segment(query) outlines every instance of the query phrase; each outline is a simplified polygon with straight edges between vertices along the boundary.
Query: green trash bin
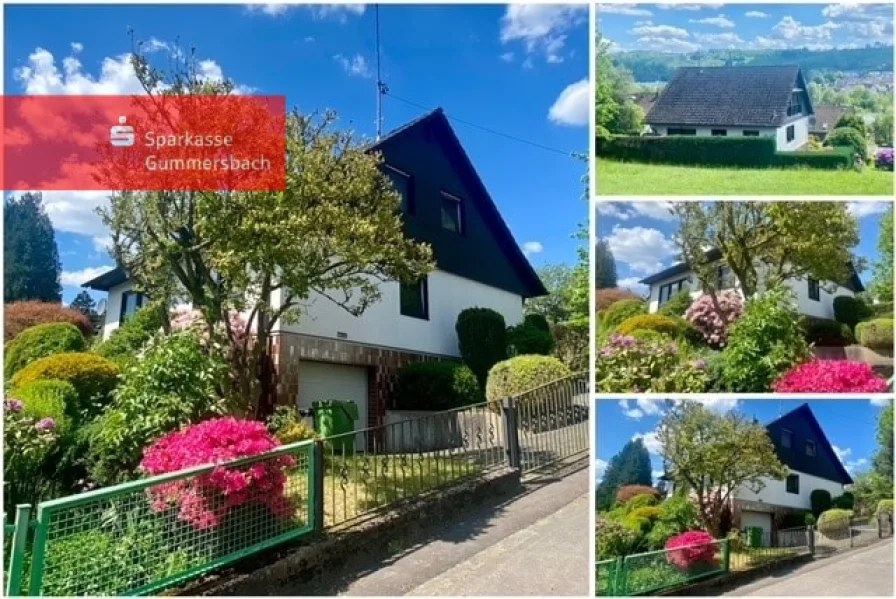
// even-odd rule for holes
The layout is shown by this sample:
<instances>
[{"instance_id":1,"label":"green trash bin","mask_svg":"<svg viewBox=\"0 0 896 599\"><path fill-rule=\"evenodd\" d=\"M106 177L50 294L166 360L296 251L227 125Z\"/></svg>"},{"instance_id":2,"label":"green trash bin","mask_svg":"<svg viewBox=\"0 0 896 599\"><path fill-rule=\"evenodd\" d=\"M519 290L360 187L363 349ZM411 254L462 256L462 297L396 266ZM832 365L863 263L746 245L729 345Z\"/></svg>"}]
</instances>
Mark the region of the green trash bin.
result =
<instances>
[{"instance_id":1,"label":"green trash bin","mask_svg":"<svg viewBox=\"0 0 896 599\"><path fill-rule=\"evenodd\" d=\"M351 433L355 431L355 423L359 418L359 412L357 404L353 401L333 400L313 402L315 428L321 437L326 439L327 450L336 455L353 455L355 444L355 435L344 433Z\"/></svg>"}]
</instances>

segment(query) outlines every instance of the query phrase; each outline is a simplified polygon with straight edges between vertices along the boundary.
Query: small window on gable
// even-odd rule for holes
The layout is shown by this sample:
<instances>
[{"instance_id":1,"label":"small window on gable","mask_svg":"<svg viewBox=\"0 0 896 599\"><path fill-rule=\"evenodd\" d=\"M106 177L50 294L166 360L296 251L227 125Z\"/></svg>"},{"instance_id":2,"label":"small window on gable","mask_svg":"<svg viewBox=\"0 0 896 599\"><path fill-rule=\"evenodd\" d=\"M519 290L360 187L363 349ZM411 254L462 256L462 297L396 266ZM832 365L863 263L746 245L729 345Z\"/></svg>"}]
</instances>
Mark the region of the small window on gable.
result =
<instances>
[{"instance_id":1,"label":"small window on gable","mask_svg":"<svg viewBox=\"0 0 896 599\"><path fill-rule=\"evenodd\" d=\"M129 290L122 293L121 304L119 319L119 325L123 324L133 316L139 308L140 308L146 303L146 299L144 295L134 290Z\"/></svg>"},{"instance_id":2,"label":"small window on gable","mask_svg":"<svg viewBox=\"0 0 896 599\"><path fill-rule=\"evenodd\" d=\"M446 193L442 191L441 198L441 222L443 228L460 234L464 234L463 221L463 208L461 199Z\"/></svg>"},{"instance_id":3,"label":"small window on gable","mask_svg":"<svg viewBox=\"0 0 896 599\"><path fill-rule=\"evenodd\" d=\"M712 129L711 132L711 136L727 136L727 130L725 129Z\"/></svg>"},{"instance_id":4,"label":"small window on gable","mask_svg":"<svg viewBox=\"0 0 896 599\"><path fill-rule=\"evenodd\" d=\"M781 446L787 448L792 448L793 434L791 431L784 429L782 431Z\"/></svg>"},{"instance_id":5,"label":"small window on gable","mask_svg":"<svg viewBox=\"0 0 896 599\"><path fill-rule=\"evenodd\" d=\"M428 320L428 289L427 278L425 277L414 283L400 283L400 314L406 316Z\"/></svg>"},{"instance_id":6,"label":"small window on gable","mask_svg":"<svg viewBox=\"0 0 896 599\"><path fill-rule=\"evenodd\" d=\"M744 135L742 136L759 136L759 131L757 130L744 130L742 134Z\"/></svg>"},{"instance_id":7,"label":"small window on gable","mask_svg":"<svg viewBox=\"0 0 896 599\"><path fill-rule=\"evenodd\" d=\"M412 177L408 174L386 164L385 173L390 180L394 189L398 192L401 197L401 211L406 214L411 215L415 213L413 198Z\"/></svg>"},{"instance_id":8,"label":"small window on gable","mask_svg":"<svg viewBox=\"0 0 896 599\"><path fill-rule=\"evenodd\" d=\"M817 450L815 442L807 439L806 444L806 455L814 457L816 454Z\"/></svg>"},{"instance_id":9,"label":"small window on gable","mask_svg":"<svg viewBox=\"0 0 896 599\"><path fill-rule=\"evenodd\" d=\"M819 282L815 279L808 277L808 296L810 300L820 301L820 293Z\"/></svg>"},{"instance_id":10,"label":"small window on gable","mask_svg":"<svg viewBox=\"0 0 896 599\"><path fill-rule=\"evenodd\" d=\"M795 474L787 475L786 482L786 492L793 494L799 494L799 476Z\"/></svg>"}]
</instances>

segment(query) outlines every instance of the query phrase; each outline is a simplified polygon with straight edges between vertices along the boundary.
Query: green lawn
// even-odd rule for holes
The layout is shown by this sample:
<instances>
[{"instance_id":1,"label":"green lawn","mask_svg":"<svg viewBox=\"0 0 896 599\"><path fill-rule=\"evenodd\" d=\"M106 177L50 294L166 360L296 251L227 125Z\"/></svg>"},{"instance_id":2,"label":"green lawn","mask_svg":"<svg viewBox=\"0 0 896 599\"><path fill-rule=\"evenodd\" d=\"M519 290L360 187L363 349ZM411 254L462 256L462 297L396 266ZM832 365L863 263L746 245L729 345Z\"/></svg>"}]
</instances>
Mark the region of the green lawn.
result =
<instances>
[{"instance_id":1,"label":"green lawn","mask_svg":"<svg viewBox=\"0 0 896 599\"><path fill-rule=\"evenodd\" d=\"M893 195L893 173L867 168L864 172L809 169L748 169L677 166L619 162L599 157L597 165L597 194L602 195L852 195Z\"/></svg>"}]
</instances>

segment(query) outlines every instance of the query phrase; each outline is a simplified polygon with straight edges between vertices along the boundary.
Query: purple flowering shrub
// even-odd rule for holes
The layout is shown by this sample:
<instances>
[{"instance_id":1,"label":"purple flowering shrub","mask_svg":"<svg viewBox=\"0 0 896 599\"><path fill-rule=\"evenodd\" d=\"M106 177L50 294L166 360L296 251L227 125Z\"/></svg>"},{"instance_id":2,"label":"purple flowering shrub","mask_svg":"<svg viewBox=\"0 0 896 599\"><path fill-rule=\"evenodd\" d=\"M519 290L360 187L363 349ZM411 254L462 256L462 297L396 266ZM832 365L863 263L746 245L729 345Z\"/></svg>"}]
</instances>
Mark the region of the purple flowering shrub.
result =
<instances>
[{"instance_id":1,"label":"purple flowering shrub","mask_svg":"<svg viewBox=\"0 0 896 599\"><path fill-rule=\"evenodd\" d=\"M598 392L702 392L709 381L705 360L692 360L682 352L677 344L664 338L640 339L631 336L615 334L599 349L596 362Z\"/></svg>"},{"instance_id":2,"label":"purple flowering shrub","mask_svg":"<svg viewBox=\"0 0 896 599\"><path fill-rule=\"evenodd\" d=\"M715 348L724 347L727 341L728 327L743 314L744 304L740 295L733 291L725 291L717 295L719 307L718 311L709 295L703 295L693 302L685 313L685 318L700 332L707 343ZM726 316L724 321L722 315Z\"/></svg>"},{"instance_id":3,"label":"purple flowering shrub","mask_svg":"<svg viewBox=\"0 0 896 599\"><path fill-rule=\"evenodd\" d=\"M881 170L894 171L894 148L879 148L876 153L875 160L875 165L877 169Z\"/></svg>"},{"instance_id":4,"label":"purple flowering shrub","mask_svg":"<svg viewBox=\"0 0 896 599\"><path fill-rule=\"evenodd\" d=\"M40 471L48 452L57 439L56 423L53 418L47 417L36 419L28 415L23 401L16 398L9 398L4 403L4 510L20 503L36 502L41 480Z\"/></svg>"}]
</instances>

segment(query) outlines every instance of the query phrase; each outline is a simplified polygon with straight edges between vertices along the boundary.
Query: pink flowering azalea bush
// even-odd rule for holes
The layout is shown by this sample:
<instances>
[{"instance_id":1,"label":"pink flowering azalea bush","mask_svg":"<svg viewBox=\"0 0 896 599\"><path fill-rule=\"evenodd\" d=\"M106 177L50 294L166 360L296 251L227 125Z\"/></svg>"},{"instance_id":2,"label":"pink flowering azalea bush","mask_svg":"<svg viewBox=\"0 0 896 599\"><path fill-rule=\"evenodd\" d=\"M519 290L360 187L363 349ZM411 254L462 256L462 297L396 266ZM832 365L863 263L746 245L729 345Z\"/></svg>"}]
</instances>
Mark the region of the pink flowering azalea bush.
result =
<instances>
[{"instance_id":1,"label":"pink flowering azalea bush","mask_svg":"<svg viewBox=\"0 0 896 599\"><path fill-rule=\"evenodd\" d=\"M709 295L702 295L692 303L685 313L685 318L700 332L707 343L714 347L722 347L727 343L728 327L744 313L744 303L740 295L733 291L726 291L718 294L719 311L714 305L712 299ZM725 315L725 321L721 316Z\"/></svg>"},{"instance_id":2,"label":"pink flowering azalea bush","mask_svg":"<svg viewBox=\"0 0 896 599\"><path fill-rule=\"evenodd\" d=\"M718 566L719 562L716 556L719 545L711 535L704 531L687 531L671 538L665 543L666 558L669 563L685 570L690 570L696 567L713 567Z\"/></svg>"},{"instance_id":3,"label":"pink flowering azalea bush","mask_svg":"<svg viewBox=\"0 0 896 599\"><path fill-rule=\"evenodd\" d=\"M811 360L795 366L786 372L772 384L772 390L781 393L798 393L802 392L831 393L866 392L871 393L887 391L887 382L877 375L867 363L844 360Z\"/></svg>"},{"instance_id":4,"label":"pink flowering azalea bush","mask_svg":"<svg viewBox=\"0 0 896 599\"><path fill-rule=\"evenodd\" d=\"M153 486L147 490L153 510L159 512L177 507L179 519L190 524L197 530L205 530L217 527L231 510L244 505L253 504L267 507L270 513L279 518L288 519L295 514L296 506L285 494L287 479L286 471L297 464L292 456L280 456L233 468L221 466L206 474ZM151 476L173 472L192 467L256 455L273 449L281 444L261 422L224 417L204 421L165 435L146 449L140 468Z\"/></svg>"}]
</instances>

